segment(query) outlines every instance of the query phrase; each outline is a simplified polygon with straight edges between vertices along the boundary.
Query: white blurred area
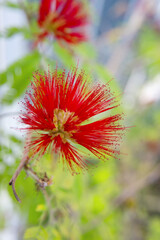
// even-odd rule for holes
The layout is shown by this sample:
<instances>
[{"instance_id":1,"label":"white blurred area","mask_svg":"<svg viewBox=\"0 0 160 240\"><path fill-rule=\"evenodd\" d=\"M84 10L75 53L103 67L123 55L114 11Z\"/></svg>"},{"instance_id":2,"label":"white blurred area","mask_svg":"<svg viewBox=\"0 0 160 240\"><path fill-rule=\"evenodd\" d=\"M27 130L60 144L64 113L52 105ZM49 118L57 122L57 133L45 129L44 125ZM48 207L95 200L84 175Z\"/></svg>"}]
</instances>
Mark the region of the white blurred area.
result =
<instances>
[{"instance_id":1,"label":"white blurred area","mask_svg":"<svg viewBox=\"0 0 160 240\"><path fill-rule=\"evenodd\" d=\"M19 237L22 233L18 232L24 227L24 221L14 206L15 206L7 191L0 186L0 219L2 219L5 225L2 231L0 228L0 240L16 240L20 239ZM26 43L21 35L18 34L8 39L4 38L0 38L0 72L5 71L6 68L11 64L25 55L27 51L27 47ZM7 28L12 27L18 27L24 25L26 22L24 14L20 10L4 7L5 0L0 0L0 32L3 33ZM5 116L7 117L2 117L0 120L1 129L3 129L4 133L9 134L22 136L15 128L17 125L17 120L11 115ZM2 114L19 111L17 101L10 106L5 106L5 110L0 104L0 114ZM0 100L3 95L7 90L7 85L4 84L0 89ZM7 145L11 143L5 142L4 136L0 136L0 145L3 140L3 144ZM7 165L9 165L14 161L8 156L6 156ZM18 0L9 0L14 3ZM3 170L0 165L0 171L4 171Z\"/></svg>"},{"instance_id":2,"label":"white blurred area","mask_svg":"<svg viewBox=\"0 0 160 240\"><path fill-rule=\"evenodd\" d=\"M0 38L0 72L5 71L6 68L11 64L18 60L22 57L27 54L27 44L22 35L18 34L17 34L9 38ZM0 32L5 32L7 28L14 27L19 27L25 25L26 23L25 14L21 11L22 10L9 8L4 6L5 1L7 0L0 0ZM14 118L14 113L13 116L8 116L0 120L1 127L11 134L15 135L15 134L20 136L16 130L15 132L14 126L18 125L17 124L16 118ZM17 112L19 111L19 107L16 101L12 105L3 107L0 104L0 114L13 113ZM4 84L0 89L0 100L2 99L1 98L5 93L8 89L8 85ZM10 0L10 2L16 3L19 1L17 0Z\"/></svg>"},{"instance_id":3,"label":"white blurred area","mask_svg":"<svg viewBox=\"0 0 160 240\"><path fill-rule=\"evenodd\" d=\"M24 223L24 219L20 217L20 216L14 206L11 199L6 190L2 189L0 191L0 212L4 222L5 222L5 228L1 231L0 232L0 239L3 240L18 240L19 238L20 233L19 231L23 229Z\"/></svg>"},{"instance_id":4,"label":"white blurred area","mask_svg":"<svg viewBox=\"0 0 160 240\"><path fill-rule=\"evenodd\" d=\"M145 84L142 88L140 92L139 99L141 105L147 105L155 103L159 101L160 101L160 74L156 76L152 81Z\"/></svg>"},{"instance_id":5,"label":"white blurred area","mask_svg":"<svg viewBox=\"0 0 160 240\"><path fill-rule=\"evenodd\" d=\"M23 38L21 35L17 34L11 38L6 39L2 38L0 38L0 71L5 70L7 66L11 64L15 61L22 57L27 51L26 50L26 43L25 43ZM6 0L0 0L0 32L4 32L7 28L12 27L19 27L24 25L26 21L24 14L19 10L14 8L14 12L11 8L4 7L4 2L5 4ZM10 0L10 2L16 3L19 0Z\"/></svg>"}]
</instances>

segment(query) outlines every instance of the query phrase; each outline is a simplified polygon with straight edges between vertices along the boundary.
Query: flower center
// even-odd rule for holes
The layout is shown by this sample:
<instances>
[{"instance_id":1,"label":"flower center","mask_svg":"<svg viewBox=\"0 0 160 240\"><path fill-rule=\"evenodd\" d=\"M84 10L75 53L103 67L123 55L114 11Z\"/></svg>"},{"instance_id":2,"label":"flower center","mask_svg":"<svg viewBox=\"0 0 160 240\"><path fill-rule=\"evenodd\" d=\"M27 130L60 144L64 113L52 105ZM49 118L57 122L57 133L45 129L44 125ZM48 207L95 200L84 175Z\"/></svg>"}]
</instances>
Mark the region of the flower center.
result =
<instances>
[{"instance_id":1,"label":"flower center","mask_svg":"<svg viewBox=\"0 0 160 240\"><path fill-rule=\"evenodd\" d=\"M55 126L55 128L54 129L49 131L49 135L53 137L54 138L56 136L60 135L60 136L65 143L67 139L71 139L73 131L70 131L68 132L64 130L64 126L67 121L70 117L72 117L71 121L76 121L77 119L77 117L75 117L73 112L65 111L61 109L55 109L54 112L53 122Z\"/></svg>"},{"instance_id":2,"label":"flower center","mask_svg":"<svg viewBox=\"0 0 160 240\"><path fill-rule=\"evenodd\" d=\"M44 29L49 30L47 31L56 33L58 30L58 28L64 26L66 22L66 20L62 18L60 19L56 17L58 17L58 13L54 12L56 13L52 13L48 14L48 15L43 23L43 25Z\"/></svg>"}]
</instances>

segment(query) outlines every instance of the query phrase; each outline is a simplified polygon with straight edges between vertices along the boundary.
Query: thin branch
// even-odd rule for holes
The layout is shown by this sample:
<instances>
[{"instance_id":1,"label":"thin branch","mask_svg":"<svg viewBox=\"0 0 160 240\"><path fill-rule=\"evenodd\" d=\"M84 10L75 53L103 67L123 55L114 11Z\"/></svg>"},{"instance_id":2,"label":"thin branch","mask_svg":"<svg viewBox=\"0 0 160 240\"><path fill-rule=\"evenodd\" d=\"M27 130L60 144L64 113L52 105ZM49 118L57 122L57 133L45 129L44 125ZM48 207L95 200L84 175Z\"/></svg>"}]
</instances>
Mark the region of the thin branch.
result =
<instances>
[{"instance_id":1,"label":"thin branch","mask_svg":"<svg viewBox=\"0 0 160 240\"><path fill-rule=\"evenodd\" d=\"M55 221L54 216L54 210L51 203L53 196L49 196L45 188L46 187L52 184L53 183L52 178L49 179L47 175L46 176L46 172L44 176L45 177L39 178L34 170L30 167L26 165L25 164L24 168L29 175L34 179L35 179L38 185L40 186L41 190L43 193L46 203L48 206L49 221L51 225L53 225ZM44 215L43 216L43 217L47 215L46 214ZM43 219L42 220L43 222Z\"/></svg>"},{"instance_id":2,"label":"thin branch","mask_svg":"<svg viewBox=\"0 0 160 240\"><path fill-rule=\"evenodd\" d=\"M32 13L33 12L29 11L29 9L27 9L26 5L25 7L25 2L22 0L18 0L18 3L21 9L25 12L28 23L29 25L31 22L32 17Z\"/></svg>"},{"instance_id":3,"label":"thin branch","mask_svg":"<svg viewBox=\"0 0 160 240\"><path fill-rule=\"evenodd\" d=\"M29 160L29 158L25 156L20 163L20 164L17 169L9 183L9 185L12 185L13 192L15 196L15 197L17 200L17 201L21 202L21 201L16 192L15 187L15 182L23 167L25 166L26 162L30 161Z\"/></svg>"},{"instance_id":4,"label":"thin branch","mask_svg":"<svg viewBox=\"0 0 160 240\"><path fill-rule=\"evenodd\" d=\"M51 202L53 198L53 195L49 196L49 195L46 190L47 189L42 189L43 194L48 208L49 220L49 224L52 225L56 222L56 221L54 217L54 210L52 205Z\"/></svg>"},{"instance_id":5,"label":"thin branch","mask_svg":"<svg viewBox=\"0 0 160 240\"><path fill-rule=\"evenodd\" d=\"M15 197L18 202L21 202L20 197L19 199L17 192L16 194L15 186L15 182L18 176L22 169L23 167L26 170L27 174L31 176L35 181L36 179L36 181L41 188L43 189L48 186L52 184L52 179L49 179L46 174L45 174L43 178L39 178L37 174L36 175L36 171L35 173L32 168L27 165L27 164L29 160L29 158L24 158L21 162L15 173L9 183L9 185L12 185L13 192Z\"/></svg>"},{"instance_id":6,"label":"thin branch","mask_svg":"<svg viewBox=\"0 0 160 240\"><path fill-rule=\"evenodd\" d=\"M24 151L24 155L16 171L11 179L9 183L9 185L12 185L13 192L18 202L22 202L21 201L16 192L15 187L15 182L18 176L23 168L29 161L30 160L27 148L28 147L23 147L27 150ZM30 141L31 137L30 133L28 132L26 139L26 143L25 145L27 146L27 142Z\"/></svg>"},{"instance_id":7,"label":"thin branch","mask_svg":"<svg viewBox=\"0 0 160 240\"><path fill-rule=\"evenodd\" d=\"M25 171L26 169L27 174L31 176L37 183L42 189L43 189L48 186L52 184L53 183L52 181L52 177L50 180L48 177L45 172L44 178L43 176L41 179L34 170L33 172L33 169L26 164L24 166Z\"/></svg>"}]
</instances>

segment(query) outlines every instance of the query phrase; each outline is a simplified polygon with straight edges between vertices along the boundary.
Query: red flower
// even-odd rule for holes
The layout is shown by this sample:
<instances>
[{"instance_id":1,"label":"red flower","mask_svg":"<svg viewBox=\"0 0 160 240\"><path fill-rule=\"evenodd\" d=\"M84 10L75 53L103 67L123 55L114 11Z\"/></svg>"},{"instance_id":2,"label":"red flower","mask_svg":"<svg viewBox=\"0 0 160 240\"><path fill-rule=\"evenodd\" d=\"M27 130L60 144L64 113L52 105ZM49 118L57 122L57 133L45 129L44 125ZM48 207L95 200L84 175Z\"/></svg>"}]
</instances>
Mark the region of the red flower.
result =
<instances>
[{"instance_id":1,"label":"red flower","mask_svg":"<svg viewBox=\"0 0 160 240\"><path fill-rule=\"evenodd\" d=\"M78 73L77 69L73 70L68 73L64 70L60 72L57 68L53 73L48 72L43 75L37 72L33 75L34 79L30 87L30 90L26 92L25 99L23 103L24 107L24 111L21 116L21 121L26 125L26 128L33 137L28 146L34 156L37 154L43 155L49 149L54 152L60 153L64 162L66 162L69 168L74 171L78 168L85 168L87 165L81 154L81 150L78 150L78 146L84 147L97 157L105 160L109 156L115 157L120 151L116 149L121 138L123 127L119 122L122 118L121 114L110 115L99 120L94 120L94 117L101 113L108 111L117 107L116 100L110 90L111 90L108 84L104 85L96 84L89 84L83 71Z\"/></svg>"},{"instance_id":2,"label":"red flower","mask_svg":"<svg viewBox=\"0 0 160 240\"><path fill-rule=\"evenodd\" d=\"M58 40L62 40L68 43L75 44L86 40L87 39L84 28L87 23L88 23L88 16L84 10L84 6L83 3L78 0L41 0L41 4L40 5L38 23L40 27L42 30L41 34L39 36L39 40L41 40L50 34L54 34L54 35Z\"/></svg>"}]
</instances>

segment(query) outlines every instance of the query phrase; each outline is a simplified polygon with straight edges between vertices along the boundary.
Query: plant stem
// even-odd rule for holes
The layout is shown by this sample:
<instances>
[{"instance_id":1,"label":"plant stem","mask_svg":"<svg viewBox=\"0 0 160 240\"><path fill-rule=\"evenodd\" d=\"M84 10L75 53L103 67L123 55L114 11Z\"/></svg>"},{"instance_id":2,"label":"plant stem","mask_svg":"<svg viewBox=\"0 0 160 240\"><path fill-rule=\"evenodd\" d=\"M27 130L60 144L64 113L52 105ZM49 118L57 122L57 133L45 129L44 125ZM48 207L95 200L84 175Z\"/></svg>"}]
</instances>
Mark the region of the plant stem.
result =
<instances>
[{"instance_id":1,"label":"plant stem","mask_svg":"<svg viewBox=\"0 0 160 240\"><path fill-rule=\"evenodd\" d=\"M14 195L18 202L22 202L21 201L16 192L15 187L15 182L18 176L22 169L26 164L29 160L29 157L24 156L24 157L20 163L17 169L9 183L9 185L12 185L12 187Z\"/></svg>"}]
</instances>

